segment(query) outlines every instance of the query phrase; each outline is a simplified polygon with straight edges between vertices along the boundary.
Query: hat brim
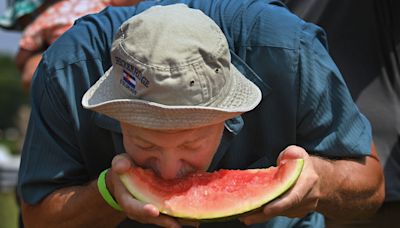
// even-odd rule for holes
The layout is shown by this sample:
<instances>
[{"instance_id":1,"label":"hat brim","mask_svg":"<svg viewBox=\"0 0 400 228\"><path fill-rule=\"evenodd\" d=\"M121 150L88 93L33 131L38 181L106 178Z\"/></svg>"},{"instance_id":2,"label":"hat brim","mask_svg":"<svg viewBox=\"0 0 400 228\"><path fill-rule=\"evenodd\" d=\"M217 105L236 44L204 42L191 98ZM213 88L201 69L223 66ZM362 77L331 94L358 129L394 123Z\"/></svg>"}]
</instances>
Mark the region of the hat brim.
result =
<instances>
[{"instance_id":1,"label":"hat brim","mask_svg":"<svg viewBox=\"0 0 400 228\"><path fill-rule=\"evenodd\" d=\"M231 64L231 74L234 78L233 82L234 84L230 92L223 101L218 104L213 104L213 106L187 106L165 105L154 102L138 99L127 98L120 92L116 89L113 80L113 66L85 93L82 99L82 105L86 108L106 115L123 122L140 127L151 129L187 129L200 127L219 123L253 109L257 106L261 99L261 92L259 88L239 72L234 65Z\"/></svg>"}]
</instances>

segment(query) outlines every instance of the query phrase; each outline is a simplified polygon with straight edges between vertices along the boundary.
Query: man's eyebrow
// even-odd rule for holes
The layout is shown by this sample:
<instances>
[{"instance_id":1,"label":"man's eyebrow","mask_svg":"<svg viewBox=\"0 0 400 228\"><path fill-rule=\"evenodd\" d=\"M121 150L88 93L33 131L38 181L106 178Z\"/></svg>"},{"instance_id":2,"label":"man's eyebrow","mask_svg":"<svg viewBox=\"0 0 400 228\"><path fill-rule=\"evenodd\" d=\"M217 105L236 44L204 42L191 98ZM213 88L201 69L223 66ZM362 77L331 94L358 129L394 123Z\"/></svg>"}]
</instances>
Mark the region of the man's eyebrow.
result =
<instances>
[{"instance_id":1,"label":"man's eyebrow","mask_svg":"<svg viewBox=\"0 0 400 228\"><path fill-rule=\"evenodd\" d=\"M182 144L182 145L194 143L202 140L206 137L203 136L200 136L196 138L196 139L184 141Z\"/></svg>"},{"instance_id":2,"label":"man's eyebrow","mask_svg":"<svg viewBox=\"0 0 400 228\"><path fill-rule=\"evenodd\" d=\"M187 140L181 143L181 145L184 145L194 143L202 140L206 138L205 136L201 135L192 140ZM142 142L153 145L158 146L158 145L141 137L142 136L135 135L137 136L134 136L135 139Z\"/></svg>"},{"instance_id":3,"label":"man's eyebrow","mask_svg":"<svg viewBox=\"0 0 400 228\"><path fill-rule=\"evenodd\" d=\"M157 145L153 143L137 135L134 137L137 141L138 140L148 144Z\"/></svg>"}]
</instances>

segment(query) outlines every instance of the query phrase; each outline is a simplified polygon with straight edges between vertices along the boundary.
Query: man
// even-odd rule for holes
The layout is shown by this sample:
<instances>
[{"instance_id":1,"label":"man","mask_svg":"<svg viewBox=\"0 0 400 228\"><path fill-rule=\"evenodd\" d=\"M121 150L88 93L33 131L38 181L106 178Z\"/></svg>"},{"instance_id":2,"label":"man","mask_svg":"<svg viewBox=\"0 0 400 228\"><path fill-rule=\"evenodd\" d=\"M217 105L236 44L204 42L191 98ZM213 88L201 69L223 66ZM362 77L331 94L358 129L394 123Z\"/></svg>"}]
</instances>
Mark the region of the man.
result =
<instances>
[{"instance_id":1,"label":"man","mask_svg":"<svg viewBox=\"0 0 400 228\"><path fill-rule=\"evenodd\" d=\"M39 227L64 226L138 227L153 224L169 227L179 227L179 221L160 214L154 206L141 203L130 196L117 177L131 165L138 165L152 169L164 178L171 179L196 170L214 170L222 168L242 169L275 165L278 160L301 157L305 160L305 167L295 186L283 197L264 207L260 212L221 224L215 223L201 225L205 227L240 227L244 224L260 227L324 226L322 214L329 217L342 218L369 216L379 206L384 197L382 171L372 145L369 122L357 110L336 67L326 52L322 31L316 26L303 22L282 7L261 1L184 1L190 7L206 12L213 22L197 10L192 10L180 4L167 7L156 7L143 11L156 4L170 5L176 1L146 1L136 7L110 8L97 15L87 17L78 22L45 53L32 87L33 105L32 117L22 159L19 183L19 192L23 200L23 217L26 224ZM96 182L106 184L99 189ZM105 176L103 171L111 167Z\"/></svg>"},{"instance_id":2,"label":"man","mask_svg":"<svg viewBox=\"0 0 400 228\"><path fill-rule=\"evenodd\" d=\"M361 2L344 0L338 1L323 0L311 1L286 0L287 6L304 19L318 24L326 30L329 42L329 52L342 72L354 100L362 113L368 118L372 126L372 133L378 156L383 167L385 179L385 201L376 214L371 218L353 221L338 221L337 227L389 227L397 223L400 212L400 75L399 45L400 41L400 17L398 13L400 9L400 2L387 0L370 0ZM329 224L331 228L334 224Z\"/></svg>"}]
</instances>

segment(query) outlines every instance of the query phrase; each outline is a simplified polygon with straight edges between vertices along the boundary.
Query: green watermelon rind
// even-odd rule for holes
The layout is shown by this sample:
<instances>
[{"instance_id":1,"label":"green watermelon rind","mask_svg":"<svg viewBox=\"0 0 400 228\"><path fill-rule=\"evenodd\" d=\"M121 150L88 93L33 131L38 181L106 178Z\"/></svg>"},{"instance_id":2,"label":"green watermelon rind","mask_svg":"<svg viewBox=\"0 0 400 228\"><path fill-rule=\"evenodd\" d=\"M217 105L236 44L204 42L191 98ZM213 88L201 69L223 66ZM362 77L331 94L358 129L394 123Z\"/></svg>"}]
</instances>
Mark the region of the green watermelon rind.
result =
<instances>
[{"instance_id":1,"label":"green watermelon rind","mask_svg":"<svg viewBox=\"0 0 400 228\"><path fill-rule=\"evenodd\" d=\"M196 215L194 216L189 214L174 212L168 209L163 208L163 206L150 202L154 201L137 189L134 188L128 175L121 175L120 178L123 183L127 189L134 197L140 201L147 203L151 203L158 208L161 213L173 217L190 220L196 221L197 220L205 222L222 221L226 221L259 209L270 202L277 198L289 190L295 183L299 177L302 171L304 164L304 159L296 159L295 169L291 171L292 175L287 179L283 185L274 192L266 195L265 197L260 199L259 203L251 204L246 207L242 207L238 210L235 210L228 213L223 214L217 213L205 213L205 215ZM253 170L257 172L257 169Z\"/></svg>"}]
</instances>

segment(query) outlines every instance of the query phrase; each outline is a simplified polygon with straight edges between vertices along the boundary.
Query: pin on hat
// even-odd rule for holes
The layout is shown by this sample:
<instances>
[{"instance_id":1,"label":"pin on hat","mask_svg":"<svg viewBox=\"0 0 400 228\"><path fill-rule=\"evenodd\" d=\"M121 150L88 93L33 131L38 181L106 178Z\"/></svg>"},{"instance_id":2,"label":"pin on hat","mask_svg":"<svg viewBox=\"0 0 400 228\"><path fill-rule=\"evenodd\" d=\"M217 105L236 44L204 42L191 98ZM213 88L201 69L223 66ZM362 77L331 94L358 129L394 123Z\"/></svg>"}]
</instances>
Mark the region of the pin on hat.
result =
<instances>
[{"instance_id":1,"label":"pin on hat","mask_svg":"<svg viewBox=\"0 0 400 228\"><path fill-rule=\"evenodd\" d=\"M199 10L191 9L182 3L168 6L155 6L131 18L122 24L114 39L111 50L112 66L83 96L82 103L84 107L106 115L123 122L140 127L152 129L189 129L219 123L253 109L257 106L261 99L261 92L258 87L241 74L230 61L230 54L226 38L218 26L207 16Z\"/></svg>"}]
</instances>

